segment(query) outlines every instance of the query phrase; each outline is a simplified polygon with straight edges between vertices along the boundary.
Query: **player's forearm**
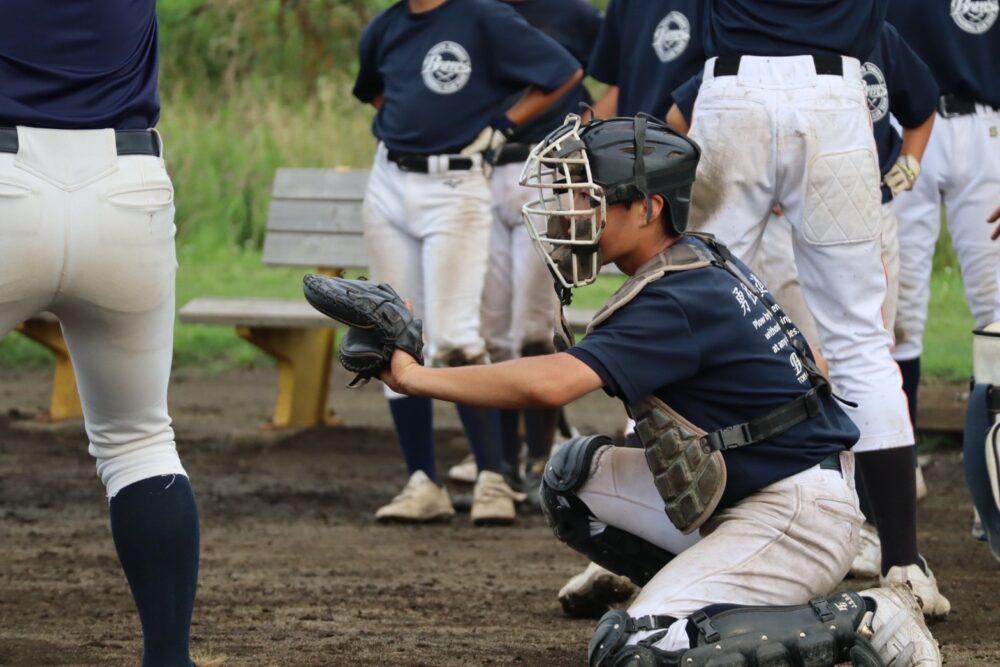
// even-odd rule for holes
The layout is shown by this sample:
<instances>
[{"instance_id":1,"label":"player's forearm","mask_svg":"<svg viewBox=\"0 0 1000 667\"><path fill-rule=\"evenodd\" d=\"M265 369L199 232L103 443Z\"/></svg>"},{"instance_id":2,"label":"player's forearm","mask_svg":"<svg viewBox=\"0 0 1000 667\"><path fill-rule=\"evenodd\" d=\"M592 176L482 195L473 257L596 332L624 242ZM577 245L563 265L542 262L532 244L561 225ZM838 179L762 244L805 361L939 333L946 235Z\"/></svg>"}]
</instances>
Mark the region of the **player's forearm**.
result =
<instances>
[{"instance_id":1,"label":"player's forearm","mask_svg":"<svg viewBox=\"0 0 1000 667\"><path fill-rule=\"evenodd\" d=\"M507 117L516 125L521 125L531 120L553 105L556 101L571 90L583 77L583 71L579 68L571 77L558 88L548 93L534 86L516 103L506 113Z\"/></svg>"},{"instance_id":2,"label":"player's forearm","mask_svg":"<svg viewBox=\"0 0 1000 667\"><path fill-rule=\"evenodd\" d=\"M902 140L901 155L911 155L919 161L921 161L930 137L936 114L932 113L923 123L914 128L903 128Z\"/></svg>"},{"instance_id":3,"label":"player's forearm","mask_svg":"<svg viewBox=\"0 0 1000 667\"><path fill-rule=\"evenodd\" d=\"M666 118L667 124L683 134L687 135L690 129L689 125L682 112L677 104L673 104L669 110Z\"/></svg>"},{"instance_id":4,"label":"player's forearm","mask_svg":"<svg viewBox=\"0 0 1000 667\"><path fill-rule=\"evenodd\" d=\"M601 385L598 376L588 369L579 369L583 364L565 353L525 358L495 364L445 368L431 368L415 365L410 367L400 380L398 389L403 393L430 397L474 406L513 409L537 407L557 407L571 402Z\"/></svg>"},{"instance_id":5,"label":"player's forearm","mask_svg":"<svg viewBox=\"0 0 1000 667\"><path fill-rule=\"evenodd\" d=\"M584 120L589 122L594 117L599 119L616 117L620 90L618 86L609 85L602 96L593 104L593 114L584 115Z\"/></svg>"}]
</instances>

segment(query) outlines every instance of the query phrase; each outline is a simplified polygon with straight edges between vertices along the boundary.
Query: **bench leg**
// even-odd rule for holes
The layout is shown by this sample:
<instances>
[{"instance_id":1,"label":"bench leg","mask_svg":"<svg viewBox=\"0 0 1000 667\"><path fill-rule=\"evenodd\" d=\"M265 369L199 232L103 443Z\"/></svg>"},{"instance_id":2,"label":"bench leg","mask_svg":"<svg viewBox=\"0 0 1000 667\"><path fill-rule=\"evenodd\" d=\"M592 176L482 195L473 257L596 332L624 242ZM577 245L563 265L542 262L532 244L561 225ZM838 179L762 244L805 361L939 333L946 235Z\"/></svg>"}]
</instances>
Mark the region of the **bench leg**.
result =
<instances>
[{"instance_id":1,"label":"bench leg","mask_svg":"<svg viewBox=\"0 0 1000 667\"><path fill-rule=\"evenodd\" d=\"M55 358L55 367L48 415L44 419L54 421L59 421L82 418L83 414L71 359L62 333L60 324L56 321L31 320L18 325L17 330L30 339L42 345L51 351Z\"/></svg>"},{"instance_id":2,"label":"bench leg","mask_svg":"<svg viewBox=\"0 0 1000 667\"><path fill-rule=\"evenodd\" d=\"M326 407L335 330L331 328L315 329L299 329L252 327L236 327L238 335L276 359L278 366L278 393L273 416L270 426L274 428L305 427L336 423L336 419L331 420Z\"/></svg>"}]
</instances>

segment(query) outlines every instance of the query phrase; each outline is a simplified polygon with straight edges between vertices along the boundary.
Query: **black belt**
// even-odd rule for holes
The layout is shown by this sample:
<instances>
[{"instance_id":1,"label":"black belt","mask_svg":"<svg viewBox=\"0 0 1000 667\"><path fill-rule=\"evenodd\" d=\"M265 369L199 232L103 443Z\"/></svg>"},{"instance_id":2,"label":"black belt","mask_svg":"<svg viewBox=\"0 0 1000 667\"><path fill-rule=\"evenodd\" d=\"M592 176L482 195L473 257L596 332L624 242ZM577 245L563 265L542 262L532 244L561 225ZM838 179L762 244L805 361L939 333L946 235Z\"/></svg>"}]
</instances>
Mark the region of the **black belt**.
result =
<instances>
[{"instance_id":1,"label":"black belt","mask_svg":"<svg viewBox=\"0 0 1000 667\"><path fill-rule=\"evenodd\" d=\"M495 163L496 166L500 166L517 163L522 163L526 161L534 145L527 143L517 143L508 143L504 145Z\"/></svg>"},{"instance_id":2,"label":"black belt","mask_svg":"<svg viewBox=\"0 0 1000 667\"><path fill-rule=\"evenodd\" d=\"M137 155L160 156L161 152L159 138L153 130L115 130L117 154L121 156ZM16 128L8 127L0 127L0 152L17 154L19 148L19 142Z\"/></svg>"},{"instance_id":3,"label":"black belt","mask_svg":"<svg viewBox=\"0 0 1000 667\"><path fill-rule=\"evenodd\" d=\"M829 455L819 463L819 468L826 470L833 470L842 472L842 469L840 459L840 453L834 453Z\"/></svg>"},{"instance_id":4,"label":"black belt","mask_svg":"<svg viewBox=\"0 0 1000 667\"><path fill-rule=\"evenodd\" d=\"M841 56L827 55L812 55L812 57L817 75L830 75L843 76L843 62ZM716 58L713 72L715 77L737 75L739 71L739 67L742 56L725 56Z\"/></svg>"},{"instance_id":5,"label":"black belt","mask_svg":"<svg viewBox=\"0 0 1000 667\"><path fill-rule=\"evenodd\" d=\"M408 172L429 173L429 163L431 156L419 154L401 153L390 150L387 153L387 159L396 164L403 171ZM476 161L469 157L443 155L442 159L447 160L447 170L472 170Z\"/></svg>"},{"instance_id":6,"label":"black belt","mask_svg":"<svg viewBox=\"0 0 1000 667\"><path fill-rule=\"evenodd\" d=\"M946 94L941 96L938 107L938 112L943 118L948 118L965 115L971 115L976 113L976 102L967 98L953 94ZM1000 110L1000 107L988 105L984 105L996 111Z\"/></svg>"}]
</instances>

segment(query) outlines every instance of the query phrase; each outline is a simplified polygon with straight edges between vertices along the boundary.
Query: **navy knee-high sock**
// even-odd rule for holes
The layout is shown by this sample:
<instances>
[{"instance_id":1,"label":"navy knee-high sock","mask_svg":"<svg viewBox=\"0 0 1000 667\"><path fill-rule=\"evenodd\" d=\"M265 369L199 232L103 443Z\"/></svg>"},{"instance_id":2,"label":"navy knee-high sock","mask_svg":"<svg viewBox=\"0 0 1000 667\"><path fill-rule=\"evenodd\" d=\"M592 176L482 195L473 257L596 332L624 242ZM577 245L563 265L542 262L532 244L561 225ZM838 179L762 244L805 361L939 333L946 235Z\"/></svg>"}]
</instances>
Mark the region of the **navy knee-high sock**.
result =
<instances>
[{"instance_id":1,"label":"navy knee-high sock","mask_svg":"<svg viewBox=\"0 0 1000 667\"><path fill-rule=\"evenodd\" d=\"M537 408L524 410L525 428L525 438L527 445L529 459L547 459L555 437L559 415L558 409L544 408Z\"/></svg>"},{"instance_id":2,"label":"navy knee-high sock","mask_svg":"<svg viewBox=\"0 0 1000 667\"><path fill-rule=\"evenodd\" d=\"M502 468L500 447L498 439L499 423L499 417L496 409L475 407L456 403L456 407L468 439L479 471L486 470L502 474Z\"/></svg>"},{"instance_id":3,"label":"navy knee-high sock","mask_svg":"<svg viewBox=\"0 0 1000 667\"><path fill-rule=\"evenodd\" d=\"M920 357L915 359L902 361L897 361L902 376L903 390L906 396L908 402L910 421L915 433L916 427L918 389L920 382L921 370Z\"/></svg>"},{"instance_id":4,"label":"navy knee-high sock","mask_svg":"<svg viewBox=\"0 0 1000 667\"><path fill-rule=\"evenodd\" d=\"M915 446L910 446L869 452L857 453L855 458L867 491L873 516L880 538L882 553L882 574L886 574L889 568L899 565L905 566L919 562L916 529Z\"/></svg>"},{"instance_id":5,"label":"navy knee-high sock","mask_svg":"<svg viewBox=\"0 0 1000 667\"><path fill-rule=\"evenodd\" d=\"M125 487L110 502L111 528L118 556L132 592L141 622L143 634L143 667L192 667L189 652L190 627L197 584L199 559L199 521L196 501L188 479L178 474L150 478Z\"/></svg>"},{"instance_id":6,"label":"navy knee-high sock","mask_svg":"<svg viewBox=\"0 0 1000 667\"><path fill-rule=\"evenodd\" d=\"M408 396L400 398L392 398L388 402L398 441L410 475L419 470L424 472L433 482L439 482L434 453L433 426L433 411L431 398Z\"/></svg>"},{"instance_id":7,"label":"navy knee-high sock","mask_svg":"<svg viewBox=\"0 0 1000 667\"><path fill-rule=\"evenodd\" d=\"M520 410L498 410L500 447L502 455L502 461L504 468L504 473L512 478L516 477L519 470L519 458L521 441L519 435Z\"/></svg>"}]
</instances>

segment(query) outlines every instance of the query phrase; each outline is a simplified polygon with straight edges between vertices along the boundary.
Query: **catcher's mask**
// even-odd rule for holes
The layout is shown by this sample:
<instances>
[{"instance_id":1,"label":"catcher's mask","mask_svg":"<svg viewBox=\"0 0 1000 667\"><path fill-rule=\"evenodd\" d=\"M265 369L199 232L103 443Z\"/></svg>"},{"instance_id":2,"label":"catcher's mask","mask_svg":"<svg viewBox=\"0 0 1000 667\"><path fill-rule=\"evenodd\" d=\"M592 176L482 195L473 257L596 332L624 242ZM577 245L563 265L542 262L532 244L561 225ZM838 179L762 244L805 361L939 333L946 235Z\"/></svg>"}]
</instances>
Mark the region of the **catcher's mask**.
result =
<instances>
[{"instance_id":1,"label":"catcher's mask","mask_svg":"<svg viewBox=\"0 0 1000 667\"><path fill-rule=\"evenodd\" d=\"M602 264L599 242L605 225L607 206L645 199L647 218L652 215L651 196L659 193L666 201L670 226L677 235L686 230L691 190L700 153L694 142L648 115L600 120L583 125L579 116L569 115L562 126L551 133L532 150L521 173L520 185L539 190L539 197L523 205L522 214L535 245L561 288L566 289L585 286L595 281Z\"/></svg>"}]
</instances>

